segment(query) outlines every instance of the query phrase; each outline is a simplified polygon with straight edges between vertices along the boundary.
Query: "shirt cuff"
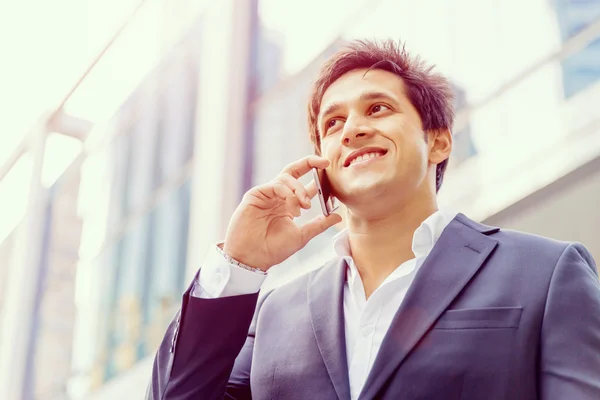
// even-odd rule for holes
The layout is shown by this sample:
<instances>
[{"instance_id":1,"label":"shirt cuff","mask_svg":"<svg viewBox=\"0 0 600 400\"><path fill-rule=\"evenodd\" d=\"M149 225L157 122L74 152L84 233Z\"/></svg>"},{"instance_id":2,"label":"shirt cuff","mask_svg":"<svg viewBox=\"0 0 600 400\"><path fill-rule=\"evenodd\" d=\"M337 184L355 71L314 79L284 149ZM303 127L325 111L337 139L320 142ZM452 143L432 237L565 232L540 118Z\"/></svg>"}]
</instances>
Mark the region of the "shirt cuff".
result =
<instances>
[{"instance_id":1,"label":"shirt cuff","mask_svg":"<svg viewBox=\"0 0 600 400\"><path fill-rule=\"evenodd\" d=\"M205 298L216 298L248 294L255 293L259 291L267 275L247 270L228 262L226 258L220 253L217 246L212 246L209 250L191 292L192 297Z\"/></svg>"}]
</instances>

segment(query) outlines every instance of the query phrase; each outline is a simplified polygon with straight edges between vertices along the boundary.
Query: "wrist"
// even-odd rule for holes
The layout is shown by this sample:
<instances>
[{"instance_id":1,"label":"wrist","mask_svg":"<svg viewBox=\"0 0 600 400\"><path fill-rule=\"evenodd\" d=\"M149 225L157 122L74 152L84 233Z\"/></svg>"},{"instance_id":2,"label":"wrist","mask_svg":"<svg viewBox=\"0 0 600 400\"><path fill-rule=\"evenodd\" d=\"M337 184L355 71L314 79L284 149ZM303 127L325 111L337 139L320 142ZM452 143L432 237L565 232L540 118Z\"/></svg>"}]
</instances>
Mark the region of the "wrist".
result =
<instances>
[{"instance_id":1,"label":"wrist","mask_svg":"<svg viewBox=\"0 0 600 400\"><path fill-rule=\"evenodd\" d=\"M256 267L252 265L248 265L233 255L225 248L224 243L218 243L217 246L218 250L222 255L222 256L226 258L229 263L241 268L257 273L261 274L266 275L268 268L264 268Z\"/></svg>"}]
</instances>

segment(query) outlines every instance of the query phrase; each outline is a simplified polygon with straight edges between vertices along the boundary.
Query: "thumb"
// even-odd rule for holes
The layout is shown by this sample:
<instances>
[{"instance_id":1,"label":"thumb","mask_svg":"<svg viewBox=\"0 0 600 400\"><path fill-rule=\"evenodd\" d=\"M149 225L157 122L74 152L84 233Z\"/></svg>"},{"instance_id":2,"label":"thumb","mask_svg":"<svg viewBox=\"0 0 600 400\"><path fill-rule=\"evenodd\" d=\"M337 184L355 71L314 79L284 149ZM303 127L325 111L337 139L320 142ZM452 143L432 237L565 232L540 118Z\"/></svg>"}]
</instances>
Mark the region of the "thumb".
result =
<instances>
[{"instance_id":1,"label":"thumb","mask_svg":"<svg viewBox=\"0 0 600 400\"><path fill-rule=\"evenodd\" d=\"M301 229L302 241L304 247L307 243L311 240L318 235L325 231L332 226L342 221L342 218L339 214L333 213L326 217L319 216L311 220L302 226Z\"/></svg>"}]
</instances>

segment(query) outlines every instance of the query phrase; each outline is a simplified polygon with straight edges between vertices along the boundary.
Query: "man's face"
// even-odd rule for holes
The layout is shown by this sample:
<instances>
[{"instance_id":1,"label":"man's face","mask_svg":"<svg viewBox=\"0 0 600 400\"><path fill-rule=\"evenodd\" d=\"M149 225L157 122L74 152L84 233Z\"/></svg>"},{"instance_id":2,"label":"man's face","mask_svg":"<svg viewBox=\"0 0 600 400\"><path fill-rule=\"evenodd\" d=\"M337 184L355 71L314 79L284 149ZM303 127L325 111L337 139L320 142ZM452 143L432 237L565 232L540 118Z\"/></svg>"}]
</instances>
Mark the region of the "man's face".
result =
<instances>
[{"instance_id":1,"label":"man's face","mask_svg":"<svg viewBox=\"0 0 600 400\"><path fill-rule=\"evenodd\" d=\"M386 196L404 197L420 189L431 190L431 184L426 176L431 170L429 155L431 146L426 142L419 114L407 97L402 79L392 73L378 69L370 70L361 69L351 71L339 78L326 90L322 99L318 121L322 155L332 162L326 171L331 183L334 194L351 209Z\"/></svg>"}]
</instances>

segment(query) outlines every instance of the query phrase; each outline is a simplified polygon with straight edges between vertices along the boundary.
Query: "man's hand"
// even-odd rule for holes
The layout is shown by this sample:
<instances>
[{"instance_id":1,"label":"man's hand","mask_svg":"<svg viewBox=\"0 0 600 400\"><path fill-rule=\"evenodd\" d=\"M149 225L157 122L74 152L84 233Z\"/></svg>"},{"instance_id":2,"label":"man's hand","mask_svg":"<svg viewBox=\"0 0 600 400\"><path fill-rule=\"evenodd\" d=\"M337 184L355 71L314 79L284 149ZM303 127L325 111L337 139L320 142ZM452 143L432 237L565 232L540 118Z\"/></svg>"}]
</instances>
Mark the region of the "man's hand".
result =
<instances>
[{"instance_id":1,"label":"man's hand","mask_svg":"<svg viewBox=\"0 0 600 400\"><path fill-rule=\"evenodd\" d=\"M314 237L341 221L339 214L332 214L327 217L318 217L301 226L294 223L294 218L300 216L301 208L308 210L311 206L310 199L316 195L317 190L314 181L305 187L298 179L314 168L324 169L330 164L327 159L315 155L304 158L287 165L273 181L250 189L243 197L242 201L235 211L229 223L225 239L224 250L228 255L245 264L265 271L285 260L302 248Z\"/></svg>"}]
</instances>

